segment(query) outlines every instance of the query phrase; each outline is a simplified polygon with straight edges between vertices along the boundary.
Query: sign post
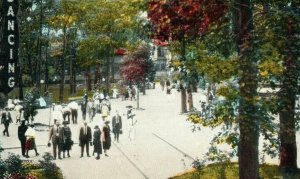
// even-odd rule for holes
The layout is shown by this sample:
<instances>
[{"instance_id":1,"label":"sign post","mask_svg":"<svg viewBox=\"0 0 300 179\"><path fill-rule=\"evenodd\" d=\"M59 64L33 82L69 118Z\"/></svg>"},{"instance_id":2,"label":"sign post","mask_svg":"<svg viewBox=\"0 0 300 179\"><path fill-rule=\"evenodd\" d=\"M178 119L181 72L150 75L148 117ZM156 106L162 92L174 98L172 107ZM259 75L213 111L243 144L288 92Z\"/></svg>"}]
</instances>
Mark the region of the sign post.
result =
<instances>
[{"instance_id":1,"label":"sign post","mask_svg":"<svg viewBox=\"0 0 300 179\"><path fill-rule=\"evenodd\" d=\"M19 0L2 0L0 15L0 92L7 94L12 91L15 86L17 74L18 72L17 67L19 51L19 32L17 16L18 11L19 7Z\"/></svg>"}]
</instances>

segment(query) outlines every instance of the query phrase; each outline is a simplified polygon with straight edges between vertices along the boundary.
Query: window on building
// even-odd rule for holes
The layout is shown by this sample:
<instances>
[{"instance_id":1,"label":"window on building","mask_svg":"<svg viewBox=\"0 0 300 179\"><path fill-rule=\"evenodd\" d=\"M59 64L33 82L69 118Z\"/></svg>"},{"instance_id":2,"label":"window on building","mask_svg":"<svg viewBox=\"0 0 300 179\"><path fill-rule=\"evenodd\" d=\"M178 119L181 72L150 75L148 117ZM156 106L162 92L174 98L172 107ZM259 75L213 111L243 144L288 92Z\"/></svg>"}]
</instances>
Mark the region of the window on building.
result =
<instances>
[{"instance_id":1,"label":"window on building","mask_svg":"<svg viewBox=\"0 0 300 179\"><path fill-rule=\"evenodd\" d=\"M164 49L160 47L158 49L158 57L164 57Z\"/></svg>"}]
</instances>

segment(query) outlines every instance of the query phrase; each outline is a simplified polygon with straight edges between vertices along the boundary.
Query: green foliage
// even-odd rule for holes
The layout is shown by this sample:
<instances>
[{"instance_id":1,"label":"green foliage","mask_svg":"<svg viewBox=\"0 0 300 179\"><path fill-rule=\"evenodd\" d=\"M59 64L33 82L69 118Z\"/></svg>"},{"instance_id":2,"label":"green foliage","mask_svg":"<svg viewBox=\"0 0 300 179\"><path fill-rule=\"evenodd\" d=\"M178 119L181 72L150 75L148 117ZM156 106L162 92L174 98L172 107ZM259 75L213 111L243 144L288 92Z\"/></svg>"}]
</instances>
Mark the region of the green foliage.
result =
<instances>
[{"instance_id":1,"label":"green foliage","mask_svg":"<svg viewBox=\"0 0 300 179\"><path fill-rule=\"evenodd\" d=\"M29 172L28 171L22 164L22 160L21 160L19 155L11 154L10 154L8 158L4 161L6 166L6 172L9 174L21 175L25 175Z\"/></svg>"},{"instance_id":2,"label":"green foliage","mask_svg":"<svg viewBox=\"0 0 300 179\"><path fill-rule=\"evenodd\" d=\"M53 158L51 154L47 152L43 157L43 160L39 160L40 165L43 169L44 176L48 179L55 179L60 178L61 173L60 172L59 168L57 167L55 163L52 162L54 158Z\"/></svg>"},{"instance_id":3,"label":"green foliage","mask_svg":"<svg viewBox=\"0 0 300 179\"><path fill-rule=\"evenodd\" d=\"M173 58L173 66L186 68L191 71L195 70L194 66L197 65L196 69L199 75L203 75L206 80L215 83L221 83L217 90L217 97L220 101L214 101L210 106L206 105L208 113L204 113L203 107L198 113L194 113L189 116L189 120L193 122L197 127L201 126L214 128L218 126L222 127L222 131L215 136L213 143L220 144L225 143L231 145L234 150L236 149L239 136L237 132L237 110L232 107L239 108L238 102L241 98L239 88L222 84L228 80L236 77L240 78L237 68L239 63L234 44L234 38L232 29L232 22L228 21L228 23L221 25L212 26L211 31L202 38L201 42L193 41L191 45L187 48L187 62L183 63L177 59ZM267 3L262 1L256 1L254 12L254 47L256 50L247 56L252 60L258 60L258 73L260 88L270 87L274 89L285 79L289 79L289 77L285 77L286 64L295 67L284 61L289 55L294 54L294 58L298 58L300 53L299 32L299 11L296 12L299 3L295 1L268 1ZM263 148L263 156L268 155L272 157L277 157L279 152L279 125L275 118L287 105L283 102L292 95L280 99L277 95L281 93L272 92L274 93L259 94L259 96L250 100L258 110L260 133L264 137ZM293 27L294 39L295 45L287 37L288 29ZM299 112L295 110L296 125L299 124ZM174 48L176 53L172 54L180 54L178 43ZM299 60L297 60L297 73L292 76L299 75ZM252 84L253 80L248 80L249 74L245 74L248 82ZM240 48L244 49L250 46L248 44ZM282 87L285 88L290 86L288 84ZM296 86L289 89L296 90ZM193 60L196 62L188 62ZM244 85L243 83L238 85Z\"/></svg>"},{"instance_id":4,"label":"green foliage","mask_svg":"<svg viewBox=\"0 0 300 179\"><path fill-rule=\"evenodd\" d=\"M30 76L26 74L25 73L22 77L22 81L24 86L31 86L31 85L33 82Z\"/></svg>"},{"instance_id":5,"label":"green foliage","mask_svg":"<svg viewBox=\"0 0 300 179\"><path fill-rule=\"evenodd\" d=\"M24 98L24 118L29 121L30 118L32 122L34 120L34 116L37 114L37 110L36 101L39 97L40 99L40 94L37 88L32 88L27 91Z\"/></svg>"},{"instance_id":6,"label":"green foliage","mask_svg":"<svg viewBox=\"0 0 300 179\"><path fill-rule=\"evenodd\" d=\"M237 163L231 162L221 162L219 163L215 163L205 166L200 170L195 170L191 171L172 177L169 178L171 179L203 179L201 178L208 179L238 179L239 177L239 168ZM269 179L282 178L282 175L281 175L277 165L263 164L261 166L260 164L259 172L260 178L265 179ZM300 176L298 173L294 178L299 178Z\"/></svg>"},{"instance_id":7,"label":"green foliage","mask_svg":"<svg viewBox=\"0 0 300 179\"><path fill-rule=\"evenodd\" d=\"M209 81L213 83L218 83L225 80L229 79L236 74L237 68L237 62L236 57L232 57L231 59L225 59L221 57L218 55L210 55L208 56L203 56L201 60L196 62L196 64L198 68L197 69L200 73L204 74Z\"/></svg>"},{"instance_id":8,"label":"green foliage","mask_svg":"<svg viewBox=\"0 0 300 179\"><path fill-rule=\"evenodd\" d=\"M239 97L239 90L231 86L223 85L221 85L218 89L216 93L217 93L218 96L222 96L226 98L229 101L236 101Z\"/></svg>"},{"instance_id":9,"label":"green foliage","mask_svg":"<svg viewBox=\"0 0 300 179\"><path fill-rule=\"evenodd\" d=\"M6 95L4 93L0 93L0 109L3 109L7 104L7 100L8 100Z\"/></svg>"},{"instance_id":10,"label":"green foliage","mask_svg":"<svg viewBox=\"0 0 300 179\"><path fill-rule=\"evenodd\" d=\"M4 178L6 171L6 165L4 160L0 158L0 178Z\"/></svg>"},{"instance_id":11,"label":"green foliage","mask_svg":"<svg viewBox=\"0 0 300 179\"><path fill-rule=\"evenodd\" d=\"M43 157L44 159L43 161L39 161L40 164L35 163L31 161L25 161L21 160L19 155L11 154L10 154L8 158L4 160L0 157L0 178L8 178L6 179L15 178L38 178L57 179L61 179L63 178L62 174L60 170L56 165L56 164L52 163L53 157L48 153Z\"/></svg>"}]
</instances>

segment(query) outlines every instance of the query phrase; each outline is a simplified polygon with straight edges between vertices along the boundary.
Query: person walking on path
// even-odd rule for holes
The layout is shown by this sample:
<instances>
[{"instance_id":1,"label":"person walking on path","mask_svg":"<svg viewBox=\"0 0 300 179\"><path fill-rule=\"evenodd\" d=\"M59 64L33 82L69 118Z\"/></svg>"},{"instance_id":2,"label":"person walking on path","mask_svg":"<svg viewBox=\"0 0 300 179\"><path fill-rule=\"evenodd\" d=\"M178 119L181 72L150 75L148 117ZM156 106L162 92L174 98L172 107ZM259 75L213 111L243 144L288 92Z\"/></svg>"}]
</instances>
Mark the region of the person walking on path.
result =
<instances>
[{"instance_id":1,"label":"person walking on path","mask_svg":"<svg viewBox=\"0 0 300 179\"><path fill-rule=\"evenodd\" d=\"M28 151L34 149L37 157L40 154L37 151L36 143L35 142L36 136L36 132L34 128L34 125L32 124L30 124L28 129L27 129L25 133L26 139L25 147L26 155L25 153L26 158L29 158Z\"/></svg>"},{"instance_id":2,"label":"person walking on path","mask_svg":"<svg viewBox=\"0 0 300 179\"><path fill-rule=\"evenodd\" d=\"M52 138L53 152L54 160L56 160L57 154L57 149L58 151L58 158L61 159L62 159L61 156L61 148L63 140L63 131L61 127L60 126L59 120L56 120L56 122L54 126L50 129L49 138L49 142L48 142L49 144Z\"/></svg>"},{"instance_id":3,"label":"person walking on path","mask_svg":"<svg viewBox=\"0 0 300 179\"><path fill-rule=\"evenodd\" d=\"M87 106L88 100L88 96L87 92L85 92L83 98L83 104L81 105L82 115L83 120L87 119L86 118Z\"/></svg>"},{"instance_id":4,"label":"person walking on path","mask_svg":"<svg viewBox=\"0 0 300 179\"><path fill-rule=\"evenodd\" d=\"M91 123L93 120L93 116L94 118L95 112L94 105L92 99L89 99L88 103L87 104L87 109L89 117L89 122Z\"/></svg>"},{"instance_id":5,"label":"person walking on path","mask_svg":"<svg viewBox=\"0 0 300 179\"><path fill-rule=\"evenodd\" d=\"M106 99L102 101L101 106L101 115L104 122L105 120L109 115L111 109L110 104L110 102Z\"/></svg>"},{"instance_id":6,"label":"person walking on path","mask_svg":"<svg viewBox=\"0 0 300 179\"><path fill-rule=\"evenodd\" d=\"M73 124L77 124L77 120L78 116L79 105L74 101L72 102L71 102L66 106L69 107L71 109L71 113Z\"/></svg>"},{"instance_id":7,"label":"person walking on path","mask_svg":"<svg viewBox=\"0 0 300 179\"><path fill-rule=\"evenodd\" d=\"M5 135L5 132L6 134L9 138L9 134L8 127L9 129L9 124L13 122L12 119L11 115L8 108L5 108L5 112L3 113L2 114L1 120L1 124L4 124L5 129L3 131L3 135Z\"/></svg>"},{"instance_id":8,"label":"person walking on path","mask_svg":"<svg viewBox=\"0 0 300 179\"><path fill-rule=\"evenodd\" d=\"M61 110L62 112L64 122L65 121L67 117L68 120L68 123L70 123L70 118L72 111L70 107L65 107Z\"/></svg>"},{"instance_id":9,"label":"person walking on path","mask_svg":"<svg viewBox=\"0 0 300 179\"><path fill-rule=\"evenodd\" d=\"M87 109L85 104L81 104L82 118L84 121L86 118L86 111Z\"/></svg>"},{"instance_id":10,"label":"person walking on path","mask_svg":"<svg viewBox=\"0 0 300 179\"><path fill-rule=\"evenodd\" d=\"M131 142L132 141L135 139L135 126L137 122L137 120L134 120L135 113L134 115L132 112L133 109L132 106L127 106L128 110L127 111L128 127L128 136Z\"/></svg>"},{"instance_id":11,"label":"person walking on path","mask_svg":"<svg viewBox=\"0 0 300 179\"><path fill-rule=\"evenodd\" d=\"M14 109L16 112L16 125L18 122L21 123L21 116L23 108L19 103L18 101L17 104Z\"/></svg>"},{"instance_id":12,"label":"person walking on path","mask_svg":"<svg viewBox=\"0 0 300 179\"><path fill-rule=\"evenodd\" d=\"M171 90L170 86L171 84L169 80L167 80L166 83L166 94L170 94Z\"/></svg>"},{"instance_id":13,"label":"person walking on path","mask_svg":"<svg viewBox=\"0 0 300 179\"><path fill-rule=\"evenodd\" d=\"M63 139L62 148L63 154L63 158L65 158L65 153L67 150L67 156L70 157L69 150L71 150L71 148L73 144L73 142L71 138L72 136L71 130L69 126L68 127L69 122L65 121L63 121L63 125L64 125L62 129L63 131Z\"/></svg>"},{"instance_id":14,"label":"person walking on path","mask_svg":"<svg viewBox=\"0 0 300 179\"><path fill-rule=\"evenodd\" d=\"M108 156L107 151L108 150L110 149L111 144L110 129L109 125L109 121L105 121L105 124L103 128L103 136L102 134L103 138L102 136L103 140L102 138L103 143L103 147L105 156Z\"/></svg>"},{"instance_id":15,"label":"person walking on path","mask_svg":"<svg viewBox=\"0 0 300 179\"><path fill-rule=\"evenodd\" d=\"M99 160L100 158L100 154L102 154L101 136L101 132L99 127L97 124L94 129L95 129L94 131L93 138L93 142L94 148L93 155L94 157L94 153L97 153L96 160Z\"/></svg>"},{"instance_id":16,"label":"person walking on path","mask_svg":"<svg viewBox=\"0 0 300 179\"><path fill-rule=\"evenodd\" d=\"M21 145L22 156L24 157L26 156L25 153L25 148L26 138L25 134L28 128L29 127L25 125L25 120L23 120L22 119L21 124L18 128L18 137L20 141Z\"/></svg>"},{"instance_id":17,"label":"person walking on path","mask_svg":"<svg viewBox=\"0 0 300 179\"><path fill-rule=\"evenodd\" d=\"M120 115L119 114L118 110L116 110L116 114L113 116L112 121L112 127L114 135L114 141L120 142L119 141L119 134L123 133L122 132L122 119Z\"/></svg>"},{"instance_id":18,"label":"person walking on path","mask_svg":"<svg viewBox=\"0 0 300 179\"><path fill-rule=\"evenodd\" d=\"M91 128L87 125L87 121L84 121L84 125L80 128L79 137L79 144L81 147L81 158L83 157L84 147L85 145L86 147L87 158L88 157L90 157L89 152L89 141L90 143L92 139Z\"/></svg>"},{"instance_id":19,"label":"person walking on path","mask_svg":"<svg viewBox=\"0 0 300 179\"><path fill-rule=\"evenodd\" d=\"M138 92L135 87L136 86L132 86L131 93L131 99L129 100L133 101L131 100L136 100L136 93Z\"/></svg>"},{"instance_id":20,"label":"person walking on path","mask_svg":"<svg viewBox=\"0 0 300 179\"><path fill-rule=\"evenodd\" d=\"M165 82L162 78L162 80L160 80L161 90L164 91Z\"/></svg>"}]
</instances>

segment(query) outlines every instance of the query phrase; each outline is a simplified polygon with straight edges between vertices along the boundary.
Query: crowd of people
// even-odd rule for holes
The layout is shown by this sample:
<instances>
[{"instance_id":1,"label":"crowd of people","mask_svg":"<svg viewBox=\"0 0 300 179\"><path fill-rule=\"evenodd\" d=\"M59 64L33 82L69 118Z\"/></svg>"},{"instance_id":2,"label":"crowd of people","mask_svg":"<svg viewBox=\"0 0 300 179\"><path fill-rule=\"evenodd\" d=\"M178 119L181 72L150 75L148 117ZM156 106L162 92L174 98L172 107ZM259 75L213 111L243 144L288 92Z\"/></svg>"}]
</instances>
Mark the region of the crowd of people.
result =
<instances>
[{"instance_id":1,"label":"crowd of people","mask_svg":"<svg viewBox=\"0 0 300 179\"><path fill-rule=\"evenodd\" d=\"M100 97L94 94L94 98L88 99L85 94L83 97L83 102L80 107L73 104L64 107L60 105L53 107L53 125L49 131L49 139L47 145L50 148L52 144L52 151L54 160L66 158L71 156L70 150L74 147L74 136L72 136L72 130L69 126L71 121L69 116L72 116L73 124L77 124L77 118L73 119L74 110L77 116L77 110L80 109L82 113L83 125L80 127L78 139L81 150L80 157L84 157L85 152L87 157L90 157L90 147L93 146L93 156L96 155L96 159L99 160L102 153L106 156L108 156L108 152L111 146L111 133L113 133L114 141L119 142L119 137L122 132L122 117L117 109L114 114L111 114L111 105L108 97ZM34 150L37 157L39 154L37 150L36 139L36 132L33 123L30 123L22 118L22 108L17 105L15 109L15 120L12 119L12 116L8 108L5 108L5 112L2 113L1 118L1 122L4 126L3 135L7 135L9 138L9 125L14 121L18 124L20 124L18 128L18 137L20 141L22 156L28 158L29 158L29 151ZM96 113L100 113L97 117L101 116L96 126L89 126L96 123L92 123ZM132 120L133 116L131 111L133 107L129 107L129 111L127 115L128 119ZM129 134L130 139L133 139L133 135ZM97 100L99 100L99 104L95 105ZM130 129L131 134L134 129ZM88 117L84 113L88 113Z\"/></svg>"},{"instance_id":2,"label":"crowd of people","mask_svg":"<svg viewBox=\"0 0 300 179\"><path fill-rule=\"evenodd\" d=\"M122 116L117 109L111 115L111 104L107 93L96 91L90 99L85 91L81 103L76 102L72 102L65 106L63 105L57 105L52 108L52 118L53 124L49 131L49 136L47 146L52 148L52 153L54 160L58 159L62 159L67 157L71 157L72 153L71 151L73 147L76 147L73 142L78 140L80 151L80 157L91 157L91 153L98 161L101 155L108 156L112 140L119 142L122 132ZM24 116L22 114L23 108L21 104L17 103L14 108L15 112L15 119L12 118L9 107L5 109L1 116L1 122L4 126L3 135L9 136L9 125L12 123L20 124L18 128L18 137L20 142L22 155L23 157L30 158L29 153L32 149L37 157L39 155L37 146L35 141L37 136L34 124L24 120ZM137 122L132 112L133 108L132 106L127 106L128 137L130 141L134 141L135 135L135 126ZM124 91L120 90L120 95L113 95L116 97L121 97L121 100L136 100L137 87L133 86L127 86ZM81 110L83 124L79 128L79 133L78 138L72 134L73 127L68 126L73 122L73 124L78 124L77 119L79 110ZM160 84L161 85L163 92L166 85L166 91L169 95L172 88L169 81ZM96 116L97 120L93 122Z\"/></svg>"},{"instance_id":3,"label":"crowd of people","mask_svg":"<svg viewBox=\"0 0 300 179\"><path fill-rule=\"evenodd\" d=\"M83 124L80 128L79 133L79 145L81 148L81 153L80 157L84 157L84 151L86 151L86 156L90 158L90 146L94 146L93 155L97 154L96 155L96 159L99 160L102 153L106 156L108 156L107 152L110 148L111 144L111 139L110 132L111 134L110 121L108 118L110 116L111 106L108 96L103 94L96 91L93 95L89 100L86 92L83 96L83 101L80 108L82 113ZM51 146L50 140L52 139L53 154L54 158L62 159L60 154L63 153L63 159L66 151L69 158L70 156L69 150L70 151L74 143L72 139L72 133L68 125L70 120L67 121L66 117L64 117L64 113L67 116L72 114L72 110L65 110L63 108L59 111L66 111L68 113L62 112L63 118L63 126L62 128L58 119L55 120L55 125L51 128L49 137L49 141L48 145ZM119 134L122 133L122 119L117 110L112 119L112 127L115 141L119 142ZM95 125L93 131L91 126L87 123L92 123L96 113L99 113L101 118L99 125ZM69 108L69 104L68 106L64 108Z\"/></svg>"}]
</instances>

